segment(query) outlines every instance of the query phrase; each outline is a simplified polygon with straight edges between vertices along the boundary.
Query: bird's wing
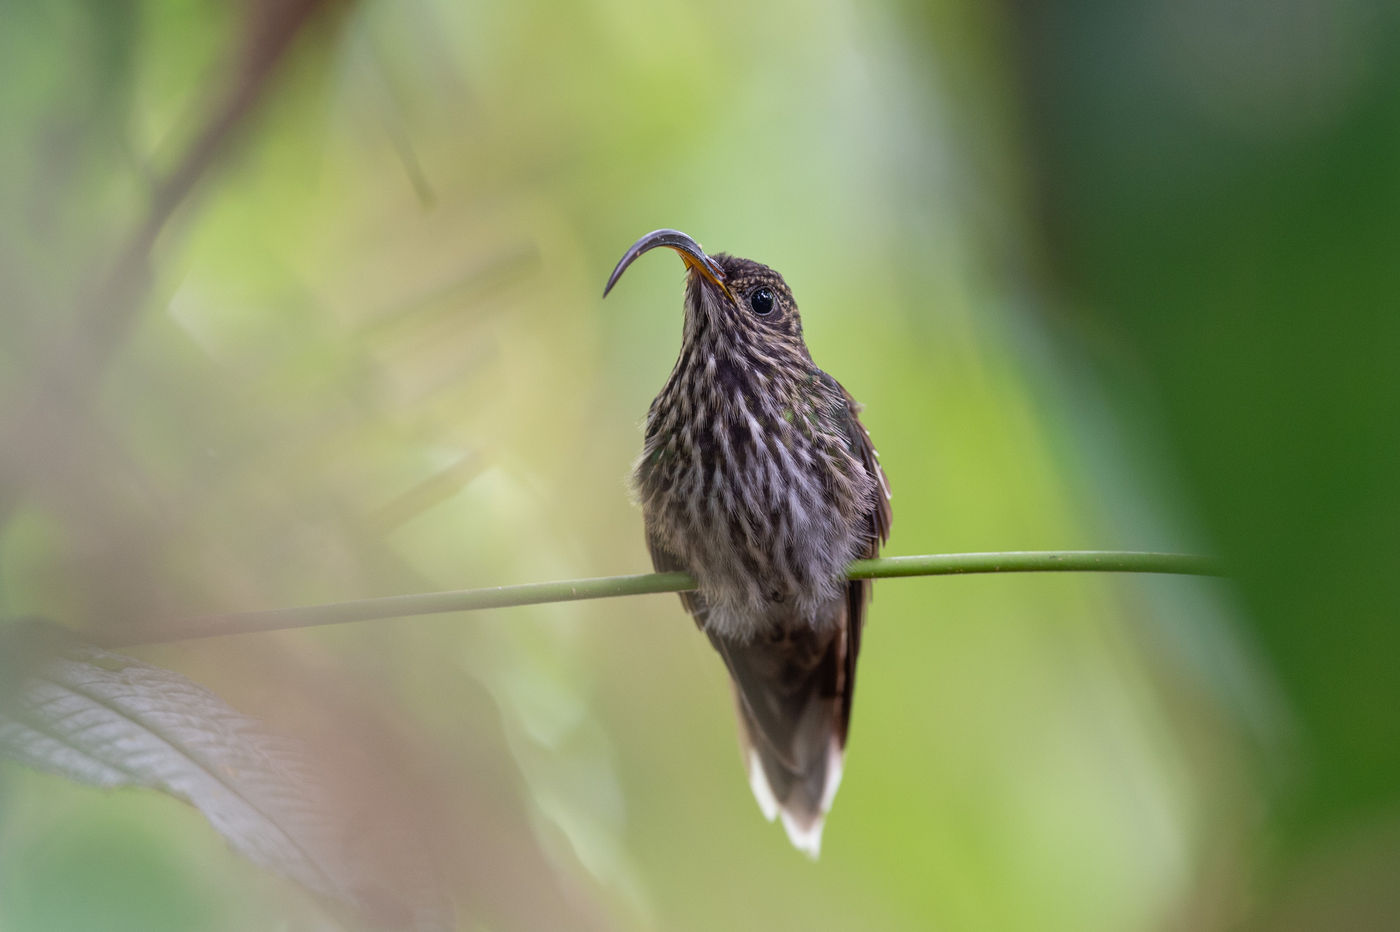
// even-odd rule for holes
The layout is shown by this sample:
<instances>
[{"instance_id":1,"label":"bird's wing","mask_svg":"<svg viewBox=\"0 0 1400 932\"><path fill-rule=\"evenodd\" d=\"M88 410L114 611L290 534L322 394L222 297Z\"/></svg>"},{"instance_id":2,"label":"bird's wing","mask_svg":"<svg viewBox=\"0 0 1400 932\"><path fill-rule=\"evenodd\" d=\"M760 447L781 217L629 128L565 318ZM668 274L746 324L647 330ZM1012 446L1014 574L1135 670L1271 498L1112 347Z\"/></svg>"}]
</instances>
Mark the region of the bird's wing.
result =
<instances>
[{"instance_id":1,"label":"bird's wing","mask_svg":"<svg viewBox=\"0 0 1400 932\"><path fill-rule=\"evenodd\" d=\"M871 510L867 515L871 540L866 557L873 558L877 554L879 546L887 540L892 523L891 496L888 479L879 462L879 456L869 433L859 419L858 414L864 408L834 378L826 376L832 386L839 391L845 402L845 414L843 426L849 448L858 458L868 473L876 479L878 485L876 499Z\"/></svg>"},{"instance_id":2,"label":"bird's wing","mask_svg":"<svg viewBox=\"0 0 1400 932\"><path fill-rule=\"evenodd\" d=\"M846 415L843 426L849 448L858 458L868 473L876 479L875 501L863 517L866 535L866 545L859 557L872 558L878 556L879 548L888 538L892 523L891 496L888 480L881 466L872 438L857 415L863 408L836 380L827 376L845 399ZM845 654L842 729L843 746L849 722L856 670L867 606L872 598L872 580L850 580L846 586L847 618L850 624L849 647Z\"/></svg>"}]
</instances>

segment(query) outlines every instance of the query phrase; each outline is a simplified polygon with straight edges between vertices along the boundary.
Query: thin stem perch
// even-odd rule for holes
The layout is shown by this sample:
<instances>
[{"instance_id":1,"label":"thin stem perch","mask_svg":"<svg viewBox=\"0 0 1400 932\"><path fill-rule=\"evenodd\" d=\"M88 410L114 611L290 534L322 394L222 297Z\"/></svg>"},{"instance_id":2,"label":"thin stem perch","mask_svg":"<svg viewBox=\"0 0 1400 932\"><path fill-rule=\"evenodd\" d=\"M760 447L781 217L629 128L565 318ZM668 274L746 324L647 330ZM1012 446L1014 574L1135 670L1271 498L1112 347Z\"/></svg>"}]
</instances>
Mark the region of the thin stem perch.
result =
<instances>
[{"instance_id":1,"label":"thin stem perch","mask_svg":"<svg viewBox=\"0 0 1400 932\"><path fill-rule=\"evenodd\" d=\"M195 617L157 630L120 632L103 640L109 646L127 646L438 613L468 611L523 605L685 591L696 587L689 574L673 572L607 577L392 596L317 605ZM1214 576L1222 575L1214 561L1200 556L1169 553L1094 551L1039 551L1021 552L943 554L891 557L854 561L847 570L851 579L1017 572L1119 572Z\"/></svg>"}]
</instances>

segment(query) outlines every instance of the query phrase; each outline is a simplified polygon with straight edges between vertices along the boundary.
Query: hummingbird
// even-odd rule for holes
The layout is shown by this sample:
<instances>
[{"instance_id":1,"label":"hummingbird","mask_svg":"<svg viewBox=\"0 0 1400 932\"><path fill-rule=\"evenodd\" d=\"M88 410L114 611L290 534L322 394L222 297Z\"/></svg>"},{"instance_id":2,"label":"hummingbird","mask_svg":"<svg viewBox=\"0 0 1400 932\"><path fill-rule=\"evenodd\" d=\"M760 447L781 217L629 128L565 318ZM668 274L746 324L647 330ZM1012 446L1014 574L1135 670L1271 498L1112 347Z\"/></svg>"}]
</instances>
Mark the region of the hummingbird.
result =
<instances>
[{"instance_id":1,"label":"hummingbird","mask_svg":"<svg viewBox=\"0 0 1400 932\"><path fill-rule=\"evenodd\" d=\"M816 366L805 343L798 307L782 275L760 262L720 253L708 256L694 239L676 230L662 229L643 236L624 253L607 282L605 297L636 258L658 246L677 251L686 267L682 345L673 371L646 414L644 447L633 471L633 487L642 508L647 545L656 571L684 571L695 577L697 589L679 594L683 605L723 659L732 682L743 759L758 805L769 822L779 815L793 845L817 858L825 819L841 779L859 649L871 582L846 579L846 567L853 559L875 557L891 526L890 492L872 440L857 416L861 407L837 381Z\"/></svg>"}]
</instances>

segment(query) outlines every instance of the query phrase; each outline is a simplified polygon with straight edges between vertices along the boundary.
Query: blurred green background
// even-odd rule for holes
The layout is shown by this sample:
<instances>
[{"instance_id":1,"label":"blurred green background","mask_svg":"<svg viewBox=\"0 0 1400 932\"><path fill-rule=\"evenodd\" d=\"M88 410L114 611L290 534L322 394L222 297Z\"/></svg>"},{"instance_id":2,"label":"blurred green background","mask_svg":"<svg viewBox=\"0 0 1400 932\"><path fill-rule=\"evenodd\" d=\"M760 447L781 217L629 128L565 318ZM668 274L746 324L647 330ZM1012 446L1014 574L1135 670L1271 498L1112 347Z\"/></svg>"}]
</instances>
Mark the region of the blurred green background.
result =
<instances>
[{"instance_id":1,"label":"blurred green background","mask_svg":"<svg viewBox=\"0 0 1400 932\"><path fill-rule=\"evenodd\" d=\"M987 930L1370 929L1400 925L1400 386L1400 286L1400 15L1378 0L1203 3L750 2L143 2L8 1L0 13L0 610L99 631L207 612L647 570L649 564L626 482L645 408L670 371L680 340L681 264L650 256L602 303L605 275L635 237L664 225L782 270L798 296L813 357L860 398L896 494L891 554L1053 548L1183 549L1220 554L1237 580L1024 576L890 580L875 587L846 771L818 863L809 863L757 812L739 764L723 667L670 595L517 609L143 648L139 656L184 672L275 729L340 754L370 810L403 813L471 929L830 928ZM237 858L194 810L150 792L104 793L0 763L0 930L338 928L319 903Z\"/></svg>"}]
</instances>

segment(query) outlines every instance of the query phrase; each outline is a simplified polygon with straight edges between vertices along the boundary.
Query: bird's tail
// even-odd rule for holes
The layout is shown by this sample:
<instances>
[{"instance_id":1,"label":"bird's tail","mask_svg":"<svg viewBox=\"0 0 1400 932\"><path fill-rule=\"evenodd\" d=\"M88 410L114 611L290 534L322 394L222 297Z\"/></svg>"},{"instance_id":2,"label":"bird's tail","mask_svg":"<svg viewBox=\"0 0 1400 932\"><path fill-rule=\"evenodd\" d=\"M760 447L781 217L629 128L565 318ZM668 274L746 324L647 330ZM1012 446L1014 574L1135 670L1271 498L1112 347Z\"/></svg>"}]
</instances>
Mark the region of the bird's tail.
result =
<instances>
[{"instance_id":1,"label":"bird's tail","mask_svg":"<svg viewBox=\"0 0 1400 932\"><path fill-rule=\"evenodd\" d=\"M712 637L732 675L739 721L741 748L754 796L767 819L780 818L793 845L815 859L819 854L824 821L841 780L851 684L845 660L846 638L843 627L820 632L804 624L773 637L741 642Z\"/></svg>"},{"instance_id":2,"label":"bird's tail","mask_svg":"<svg viewBox=\"0 0 1400 932\"><path fill-rule=\"evenodd\" d=\"M770 822L779 816L793 846L815 859L819 855L825 819L841 781L844 755L841 738L831 726L830 717L822 714L816 703L811 706L811 720L801 724L795 737L797 742L788 754L779 754L765 744L752 719L744 709L742 697L736 696L741 724L741 743L752 791L763 814Z\"/></svg>"}]
</instances>

